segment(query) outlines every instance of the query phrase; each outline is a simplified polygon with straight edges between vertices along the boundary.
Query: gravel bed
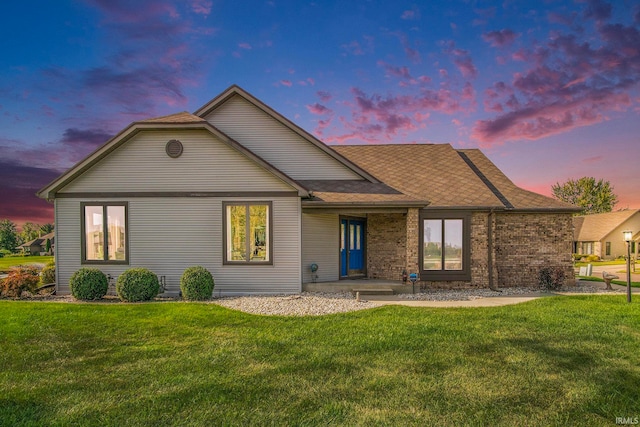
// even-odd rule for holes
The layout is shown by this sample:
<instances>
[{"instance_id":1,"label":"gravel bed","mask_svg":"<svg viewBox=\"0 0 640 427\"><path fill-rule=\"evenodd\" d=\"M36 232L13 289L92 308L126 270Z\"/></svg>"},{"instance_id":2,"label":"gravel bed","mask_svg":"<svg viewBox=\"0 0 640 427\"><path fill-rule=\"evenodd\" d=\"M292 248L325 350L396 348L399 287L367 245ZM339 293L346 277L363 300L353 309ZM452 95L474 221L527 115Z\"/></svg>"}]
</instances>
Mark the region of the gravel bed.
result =
<instances>
[{"instance_id":1,"label":"gravel bed","mask_svg":"<svg viewBox=\"0 0 640 427\"><path fill-rule=\"evenodd\" d=\"M401 299L431 301L468 301L482 298L493 297L528 295L547 292L541 289L522 287L513 287L511 288L500 288L498 292L486 288L478 289L459 289L455 290L441 289L431 289L415 294L401 294L397 296ZM609 291L604 289L605 283L585 281L578 281L576 286L564 287L554 292L565 293L619 293L624 291L618 290Z\"/></svg>"},{"instance_id":2,"label":"gravel bed","mask_svg":"<svg viewBox=\"0 0 640 427\"><path fill-rule=\"evenodd\" d=\"M376 306L363 299L359 302L349 293L317 293L305 292L300 294L271 296L254 296L226 297L213 300L212 302L228 308L234 309L254 314L269 315L280 315L297 316L320 315L352 311L370 308Z\"/></svg>"},{"instance_id":3,"label":"gravel bed","mask_svg":"<svg viewBox=\"0 0 640 427\"><path fill-rule=\"evenodd\" d=\"M253 314L298 316L321 315L353 311L375 307L376 303L368 302L365 295L358 302L350 292L334 293L306 292L300 294L268 296L246 296L214 298L211 303ZM541 293L539 289L518 287L516 288L500 288L501 292L497 292L486 289L460 289L456 290L438 289L433 289L414 294L400 294L396 296L401 300L446 301L468 301L482 298L525 295ZM610 291L604 289L604 282L578 281L576 286L563 288L556 292L569 293L619 294L625 292L623 288ZM23 299L33 300L78 303L69 295L64 296L46 295L35 295L30 298ZM120 299L110 296L98 301L104 303L118 303ZM178 298L163 298L167 301L176 301Z\"/></svg>"}]
</instances>

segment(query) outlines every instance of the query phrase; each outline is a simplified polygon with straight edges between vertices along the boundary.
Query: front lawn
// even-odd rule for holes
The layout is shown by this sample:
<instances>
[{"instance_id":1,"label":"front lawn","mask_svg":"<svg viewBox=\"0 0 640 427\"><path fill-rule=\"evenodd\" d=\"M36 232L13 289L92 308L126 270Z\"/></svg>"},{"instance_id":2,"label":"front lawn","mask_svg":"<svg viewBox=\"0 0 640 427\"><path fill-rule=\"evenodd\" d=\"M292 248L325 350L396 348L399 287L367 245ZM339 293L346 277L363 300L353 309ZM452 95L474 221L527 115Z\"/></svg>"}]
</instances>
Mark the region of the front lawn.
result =
<instances>
[{"instance_id":1,"label":"front lawn","mask_svg":"<svg viewBox=\"0 0 640 427\"><path fill-rule=\"evenodd\" d=\"M0 425L497 425L593 425L614 424L617 417L640 417L640 303L626 304L624 296L556 296L517 305L489 308L430 309L393 306L328 316L297 318L256 316L202 303L83 304L0 301Z\"/></svg>"},{"instance_id":2,"label":"front lawn","mask_svg":"<svg viewBox=\"0 0 640 427\"><path fill-rule=\"evenodd\" d=\"M626 260L621 260L617 259L619 260L600 261L588 262L578 261L574 263L575 268L576 267L584 267L590 264L594 267L605 266L617 265L626 266ZM640 265L636 263L636 266L639 267Z\"/></svg>"},{"instance_id":3,"label":"front lawn","mask_svg":"<svg viewBox=\"0 0 640 427\"><path fill-rule=\"evenodd\" d=\"M24 257L4 257L0 258L0 272L4 272L8 271L12 267L20 265L33 264L46 264L55 258L52 256L28 256Z\"/></svg>"},{"instance_id":4,"label":"front lawn","mask_svg":"<svg viewBox=\"0 0 640 427\"><path fill-rule=\"evenodd\" d=\"M594 276L578 276L578 279L588 281L600 282L604 283L604 281L602 277ZM612 281L611 283L626 286L627 284L626 279L626 272L623 273L625 274L619 274L619 277L625 278L624 280L619 280L617 279ZM635 282L631 281L631 287L639 287L640 289L640 282Z\"/></svg>"}]
</instances>

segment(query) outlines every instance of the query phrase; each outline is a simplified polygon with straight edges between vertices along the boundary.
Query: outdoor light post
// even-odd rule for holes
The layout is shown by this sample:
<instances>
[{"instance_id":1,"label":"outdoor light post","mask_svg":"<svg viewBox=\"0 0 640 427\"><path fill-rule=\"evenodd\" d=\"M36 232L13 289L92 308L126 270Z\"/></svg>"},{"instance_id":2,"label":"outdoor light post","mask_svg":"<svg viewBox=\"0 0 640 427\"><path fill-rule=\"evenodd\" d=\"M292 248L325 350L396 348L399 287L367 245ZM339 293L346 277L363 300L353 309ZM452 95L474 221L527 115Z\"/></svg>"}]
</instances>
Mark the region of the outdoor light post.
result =
<instances>
[{"instance_id":1,"label":"outdoor light post","mask_svg":"<svg viewBox=\"0 0 640 427\"><path fill-rule=\"evenodd\" d=\"M623 231L624 239L627 245L627 302L631 304L631 250L630 250L633 231Z\"/></svg>"}]
</instances>

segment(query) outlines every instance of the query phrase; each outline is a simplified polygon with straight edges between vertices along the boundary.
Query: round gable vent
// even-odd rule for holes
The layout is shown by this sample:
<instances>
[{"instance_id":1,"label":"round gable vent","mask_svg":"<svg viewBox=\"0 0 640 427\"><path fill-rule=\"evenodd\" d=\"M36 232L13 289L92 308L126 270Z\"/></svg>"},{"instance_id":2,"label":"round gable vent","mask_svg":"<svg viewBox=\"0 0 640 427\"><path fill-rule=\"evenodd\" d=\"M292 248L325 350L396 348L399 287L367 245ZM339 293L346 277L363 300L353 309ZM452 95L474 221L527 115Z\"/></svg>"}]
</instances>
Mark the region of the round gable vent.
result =
<instances>
[{"instance_id":1,"label":"round gable vent","mask_svg":"<svg viewBox=\"0 0 640 427\"><path fill-rule=\"evenodd\" d=\"M175 140L169 140L167 143L165 148L166 150L167 155L173 158L177 158L181 155L183 151L183 147L182 143L178 140L173 139Z\"/></svg>"}]
</instances>

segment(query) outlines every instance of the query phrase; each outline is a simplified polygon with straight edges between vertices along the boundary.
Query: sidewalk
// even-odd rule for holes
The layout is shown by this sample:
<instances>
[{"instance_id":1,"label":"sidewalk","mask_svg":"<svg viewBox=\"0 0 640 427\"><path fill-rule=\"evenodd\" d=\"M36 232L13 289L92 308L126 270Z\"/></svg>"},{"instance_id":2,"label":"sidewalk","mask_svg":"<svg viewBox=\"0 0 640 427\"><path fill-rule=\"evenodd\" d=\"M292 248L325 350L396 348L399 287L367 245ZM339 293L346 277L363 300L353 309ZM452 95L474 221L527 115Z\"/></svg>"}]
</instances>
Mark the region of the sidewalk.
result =
<instances>
[{"instance_id":1,"label":"sidewalk","mask_svg":"<svg viewBox=\"0 0 640 427\"><path fill-rule=\"evenodd\" d=\"M592 272L592 276L598 277L602 277L602 272L605 271L608 273L617 275L619 278L618 280L626 281L626 265L613 265L609 266L594 266ZM634 273L632 268L631 279L632 282L640 282L640 267L636 266L636 272Z\"/></svg>"},{"instance_id":2,"label":"sidewalk","mask_svg":"<svg viewBox=\"0 0 640 427\"><path fill-rule=\"evenodd\" d=\"M442 308L447 307L490 307L516 304L533 300L544 297L551 297L555 294L543 293L533 293L528 296L515 296L476 298L478 299L459 301L439 301L417 300L412 300L401 298L397 295L367 295L364 299L373 304L381 306L386 305L401 305L415 307L438 307Z\"/></svg>"},{"instance_id":3,"label":"sidewalk","mask_svg":"<svg viewBox=\"0 0 640 427\"><path fill-rule=\"evenodd\" d=\"M603 292L599 293L577 292L534 292L524 295L484 297L468 300L435 301L423 300L413 300L402 298L398 295L368 295L361 298L377 306L390 305L399 305L415 307L438 307L442 308L451 307L491 307L517 304L541 298L551 297L561 295L573 296L582 295L613 295L622 296L626 294L626 286L611 284L615 292L605 292L605 284L598 282L587 282L594 284L601 284ZM631 288L633 294L635 299L640 298L640 288Z\"/></svg>"}]
</instances>

